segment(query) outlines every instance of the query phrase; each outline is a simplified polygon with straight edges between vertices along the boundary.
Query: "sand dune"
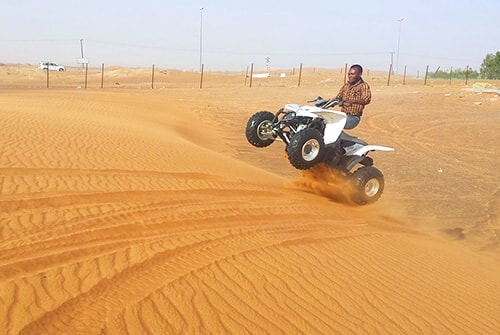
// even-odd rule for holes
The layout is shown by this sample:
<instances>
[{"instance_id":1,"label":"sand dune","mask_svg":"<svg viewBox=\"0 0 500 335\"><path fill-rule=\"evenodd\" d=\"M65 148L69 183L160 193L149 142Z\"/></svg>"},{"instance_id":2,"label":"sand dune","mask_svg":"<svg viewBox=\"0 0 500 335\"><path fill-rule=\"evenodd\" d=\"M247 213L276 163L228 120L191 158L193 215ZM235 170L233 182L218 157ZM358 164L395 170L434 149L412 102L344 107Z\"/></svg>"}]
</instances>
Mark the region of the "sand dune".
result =
<instances>
[{"instance_id":1,"label":"sand dune","mask_svg":"<svg viewBox=\"0 0 500 335\"><path fill-rule=\"evenodd\" d=\"M377 204L359 208L338 201L342 190L324 189L309 172L302 174L289 165L279 144L261 150L251 147L244 138L245 120L257 110L275 110L286 102L300 102L336 91L341 78L337 73L306 73L304 88L276 85L251 88L226 86L229 78L213 76L214 85L203 90L187 88L148 90L135 89L43 90L9 89L0 92L0 334L359 334L496 334L500 331L499 188L496 160L499 142L498 101L491 96L462 91L461 85L424 87L417 82L386 88L381 77L369 77L375 98L356 134L370 142L397 147L397 152L375 154L376 165L386 174L386 191ZM75 81L70 72L64 80Z\"/></svg>"}]
</instances>

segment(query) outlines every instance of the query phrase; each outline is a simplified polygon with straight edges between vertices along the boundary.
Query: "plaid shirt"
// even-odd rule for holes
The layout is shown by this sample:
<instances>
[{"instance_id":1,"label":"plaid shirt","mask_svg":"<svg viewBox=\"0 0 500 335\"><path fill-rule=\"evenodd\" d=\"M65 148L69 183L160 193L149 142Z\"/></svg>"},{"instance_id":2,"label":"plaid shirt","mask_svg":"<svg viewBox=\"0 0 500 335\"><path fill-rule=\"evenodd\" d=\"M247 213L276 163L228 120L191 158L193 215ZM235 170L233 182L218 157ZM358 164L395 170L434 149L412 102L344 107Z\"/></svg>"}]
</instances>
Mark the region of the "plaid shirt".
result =
<instances>
[{"instance_id":1,"label":"plaid shirt","mask_svg":"<svg viewBox=\"0 0 500 335\"><path fill-rule=\"evenodd\" d=\"M340 90L336 98L345 101L362 101L362 104L358 103L354 103L349 106L343 106L341 111L349 115L357 115L361 116L363 112L364 106L370 103L371 99L371 93L369 85L360 78L356 83L351 85L349 82L345 83Z\"/></svg>"}]
</instances>

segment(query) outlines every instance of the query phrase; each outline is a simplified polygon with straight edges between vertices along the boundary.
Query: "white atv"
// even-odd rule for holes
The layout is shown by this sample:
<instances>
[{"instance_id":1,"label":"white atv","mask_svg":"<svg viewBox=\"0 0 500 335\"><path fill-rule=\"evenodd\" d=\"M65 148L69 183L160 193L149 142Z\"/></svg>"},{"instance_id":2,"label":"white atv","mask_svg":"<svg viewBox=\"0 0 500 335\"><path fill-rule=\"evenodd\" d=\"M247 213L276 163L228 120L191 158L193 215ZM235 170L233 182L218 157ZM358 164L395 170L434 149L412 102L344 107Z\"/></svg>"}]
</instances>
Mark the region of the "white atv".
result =
<instances>
[{"instance_id":1,"label":"white atv","mask_svg":"<svg viewBox=\"0 0 500 335\"><path fill-rule=\"evenodd\" d=\"M320 97L312 101L316 106L302 106L295 104L287 104L275 114L267 111L259 112L250 117L246 127L246 137L251 144L257 147L266 147L270 145L277 139L281 139L286 145L286 151L290 162L295 168L303 170L309 169L322 161L351 180L355 190L350 199L357 204L362 205L375 202L382 194L384 187L384 179L382 173L373 166L373 159L367 156L370 151L394 151L393 148L383 146L371 145L355 137L349 135L343 131L347 117L345 113L327 109L336 106L341 106L343 101L335 100L325 100ZM359 164L363 166L352 172L351 171Z\"/></svg>"}]
</instances>

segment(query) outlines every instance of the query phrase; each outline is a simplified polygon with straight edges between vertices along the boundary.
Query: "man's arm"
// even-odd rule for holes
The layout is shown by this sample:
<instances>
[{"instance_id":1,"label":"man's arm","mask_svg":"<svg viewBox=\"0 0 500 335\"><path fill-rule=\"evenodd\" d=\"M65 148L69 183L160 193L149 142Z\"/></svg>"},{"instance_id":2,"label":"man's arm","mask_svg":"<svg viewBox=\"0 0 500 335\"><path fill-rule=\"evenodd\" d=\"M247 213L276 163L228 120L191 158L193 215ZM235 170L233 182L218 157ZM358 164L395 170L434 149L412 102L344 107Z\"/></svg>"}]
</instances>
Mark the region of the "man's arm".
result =
<instances>
[{"instance_id":1,"label":"man's arm","mask_svg":"<svg viewBox=\"0 0 500 335\"><path fill-rule=\"evenodd\" d=\"M360 97L357 99L355 99L345 102L344 105L349 106L353 104L358 104L364 106L370 103L371 101L371 93L370 88L368 84L364 83L361 87Z\"/></svg>"},{"instance_id":2,"label":"man's arm","mask_svg":"<svg viewBox=\"0 0 500 335\"><path fill-rule=\"evenodd\" d=\"M371 101L371 93L370 88L368 84L364 83L362 86L361 92L361 96L358 102L357 103L364 105L366 105L370 103Z\"/></svg>"},{"instance_id":3,"label":"man's arm","mask_svg":"<svg viewBox=\"0 0 500 335\"><path fill-rule=\"evenodd\" d=\"M343 95L344 97L344 93L346 89L347 85L344 84L341 88L340 90L334 99L335 100L344 100Z\"/></svg>"}]
</instances>

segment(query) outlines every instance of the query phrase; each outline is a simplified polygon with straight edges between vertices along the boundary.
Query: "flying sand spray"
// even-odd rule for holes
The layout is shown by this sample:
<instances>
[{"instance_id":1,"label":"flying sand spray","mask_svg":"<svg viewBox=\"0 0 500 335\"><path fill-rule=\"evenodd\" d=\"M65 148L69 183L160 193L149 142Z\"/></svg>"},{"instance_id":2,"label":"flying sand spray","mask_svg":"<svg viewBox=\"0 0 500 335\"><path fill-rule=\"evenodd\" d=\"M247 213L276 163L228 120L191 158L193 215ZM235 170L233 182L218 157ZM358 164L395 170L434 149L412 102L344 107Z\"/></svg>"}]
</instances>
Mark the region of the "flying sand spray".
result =
<instances>
[{"instance_id":1,"label":"flying sand spray","mask_svg":"<svg viewBox=\"0 0 500 335\"><path fill-rule=\"evenodd\" d=\"M351 199L354 189L352 183L338 171L329 167L329 166L323 163L320 163L315 166L307 170L301 170L302 178L296 181L295 180L295 185L302 189L309 190L317 194L330 198L335 201L354 205Z\"/></svg>"}]
</instances>

